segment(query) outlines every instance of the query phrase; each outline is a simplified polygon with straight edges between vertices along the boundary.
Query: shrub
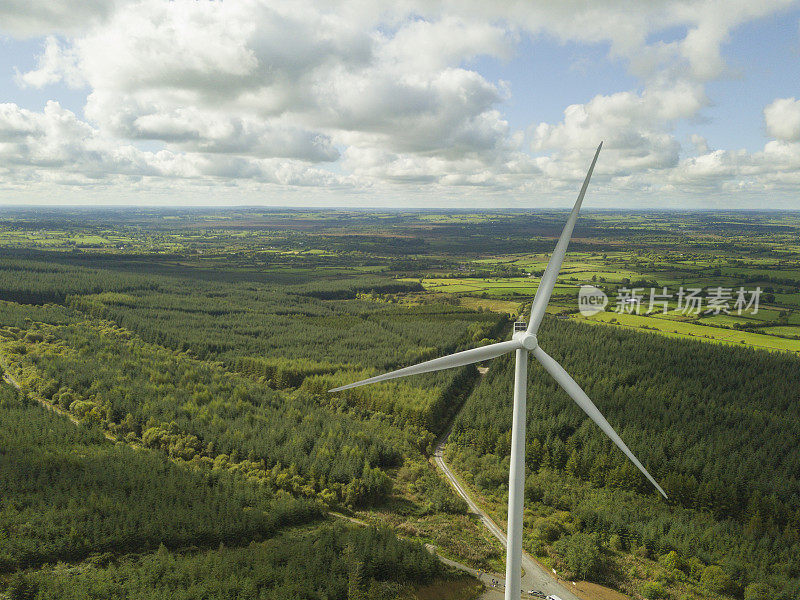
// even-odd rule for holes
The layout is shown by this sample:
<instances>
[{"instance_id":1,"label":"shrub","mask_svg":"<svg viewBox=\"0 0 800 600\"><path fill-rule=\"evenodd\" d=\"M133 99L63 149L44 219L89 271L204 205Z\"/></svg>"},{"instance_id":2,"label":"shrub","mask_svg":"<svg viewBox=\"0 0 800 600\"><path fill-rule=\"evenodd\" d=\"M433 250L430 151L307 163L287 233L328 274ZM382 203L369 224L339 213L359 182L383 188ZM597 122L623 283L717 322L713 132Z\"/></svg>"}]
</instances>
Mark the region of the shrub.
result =
<instances>
[{"instance_id":1,"label":"shrub","mask_svg":"<svg viewBox=\"0 0 800 600\"><path fill-rule=\"evenodd\" d=\"M540 517L535 520L533 527L533 533L534 537L546 543L551 543L560 538L563 533L563 529L559 523L549 518Z\"/></svg>"},{"instance_id":2,"label":"shrub","mask_svg":"<svg viewBox=\"0 0 800 600\"><path fill-rule=\"evenodd\" d=\"M769 586L760 582L755 582L746 586L744 594L744 600L769 600L772 596L772 592Z\"/></svg>"},{"instance_id":3,"label":"shrub","mask_svg":"<svg viewBox=\"0 0 800 600\"><path fill-rule=\"evenodd\" d=\"M575 533L559 540L554 546L557 553L562 557L575 578L587 580L596 580L603 572L603 562L597 535L582 533Z\"/></svg>"},{"instance_id":4,"label":"shrub","mask_svg":"<svg viewBox=\"0 0 800 600\"><path fill-rule=\"evenodd\" d=\"M665 568L671 571L677 570L681 570L683 567L683 562L680 556L673 550L668 553L660 558L659 561Z\"/></svg>"},{"instance_id":5,"label":"shrub","mask_svg":"<svg viewBox=\"0 0 800 600\"><path fill-rule=\"evenodd\" d=\"M624 548L623 542L621 538L618 534L612 534L609 539L609 547L614 550L619 551L623 550Z\"/></svg>"},{"instance_id":6,"label":"shrub","mask_svg":"<svg viewBox=\"0 0 800 600\"><path fill-rule=\"evenodd\" d=\"M8 345L7 350L12 354L26 354L27 350L25 343L21 342L16 342Z\"/></svg>"},{"instance_id":7,"label":"shrub","mask_svg":"<svg viewBox=\"0 0 800 600\"><path fill-rule=\"evenodd\" d=\"M729 575L725 572L723 568L717 565L710 565L704 569L700 579L700 584L703 589L715 593L728 593L734 585Z\"/></svg>"},{"instance_id":8,"label":"shrub","mask_svg":"<svg viewBox=\"0 0 800 600\"><path fill-rule=\"evenodd\" d=\"M642 588L642 595L649 600L656 600L669 597L667 591L662 584L655 582L648 582Z\"/></svg>"},{"instance_id":9,"label":"shrub","mask_svg":"<svg viewBox=\"0 0 800 600\"><path fill-rule=\"evenodd\" d=\"M70 411L76 415L80 418L83 418L91 411L96 407L95 403L89 401L83 400L74 400L70 405Z\"/></svg>"},{"instance_id":10,"label":"shrub","mask_svg":"<svg viewBox=\"0 0 800 600\"><path fill-rule=\"evenodd\" d=\"M699 559L695 557L691 557L687 562L688 571L690 576L694 578L699 580L702 575L703 571L705 567L704 563Z\"/></svg>"},{"instance_id":11,"label":"shrub","mask_svg":"<svg viewBox=\"0 0 800 600\"><path fill-rule=\"evenodd\" d=\"M34 600L38 593L38 587L35 582L23 573L19 572L12 576L7 590L9 597L13 600Z\"/></svg>"}]
</instances>

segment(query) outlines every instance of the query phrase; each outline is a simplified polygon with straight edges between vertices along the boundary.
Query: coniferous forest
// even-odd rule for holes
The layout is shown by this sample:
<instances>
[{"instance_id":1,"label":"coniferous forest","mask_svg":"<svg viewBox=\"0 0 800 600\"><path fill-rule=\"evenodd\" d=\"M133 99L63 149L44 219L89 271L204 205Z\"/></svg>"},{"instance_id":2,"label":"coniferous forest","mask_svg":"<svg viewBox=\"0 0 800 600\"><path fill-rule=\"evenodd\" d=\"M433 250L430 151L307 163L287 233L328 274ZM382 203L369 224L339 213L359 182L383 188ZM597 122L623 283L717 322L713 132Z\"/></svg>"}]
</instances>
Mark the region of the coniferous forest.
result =
<instances>
[{"instance_id":1,"label":"coniferous forest","mask_svg":"<svg viewBox=\"0 0 800 600\"><path fill-rule=\"evenodd\" d=\"M703 574L700 565L723 565L730 577L730 588L743 590L755 579L784 585L786 598L800 593L797 586L800 514L800 454L795 443L800 437L800 407L795 400L800 386L800 365L796 357L740 348L673 340L644 334L582 326L566 321L548 320L539 334L542 346L573 375L634 452L664 488L670 500L661 502L649 483L537 364L529 370L526 498L541 508L539 520L530 524L530 549L543 554L549 546L573 533L571 524L559 521L558 511L568 511L580 521L578 531L598 535L600 540L657 557L674 552L687 559L694 559L697 579ZM450 451L453 459L476 486L495 493L506 485L512 409L507 401L513 382L513 361L503 356L482 379L455 422ZM689 562L681 572L691 578Z\"/></svg>"},{"instance_id":2,"label":"coniferous forest","mask_svg":"<svg viewBox=\"0 0 800 600\"><path fill-rule=\"evenodd\" d=\"M485 570L502 570L502 553L430 463L436 441L451 429L445 457L500 524L505 518L513 368L510 358L331 394L328 389L389 370L508 337L513 319L524 314L563 215L553 213L506 219L505 215L406 215L130 210L40 214L20 208L0 223L0 363L7 380L0 385L0 597L20 598L383 598L474 597L475 590L421 545L432 542L446 556ZM537 365L529 372L525 547L541 561L571 578L596 582L636 598L788 599L800 597L800 407L800 365L796 352L770 352L753 343L725 343L698 335L692 339L624 326L581 322L562 307L545 319L539 338L543 347L571 373L670 496L666 502ZM607 261L602 273L639 270L643 282L721 276L773 286L773 302L763 313L785 332L794 327L794 297L800 290L789 265L795 255L779 249L782 229L767 219L752 239L713 220L683 214L679 233L657 228L658 217L590 215L576 231L575 264L567 264L555 297L565 307L581 281L599 281L588 260ZM692 257L658 263L676 248L691 248ZM76 244L77 231L101 241ZM772 270L742 266L747 259Z\"/></svg>"}]
</instances>

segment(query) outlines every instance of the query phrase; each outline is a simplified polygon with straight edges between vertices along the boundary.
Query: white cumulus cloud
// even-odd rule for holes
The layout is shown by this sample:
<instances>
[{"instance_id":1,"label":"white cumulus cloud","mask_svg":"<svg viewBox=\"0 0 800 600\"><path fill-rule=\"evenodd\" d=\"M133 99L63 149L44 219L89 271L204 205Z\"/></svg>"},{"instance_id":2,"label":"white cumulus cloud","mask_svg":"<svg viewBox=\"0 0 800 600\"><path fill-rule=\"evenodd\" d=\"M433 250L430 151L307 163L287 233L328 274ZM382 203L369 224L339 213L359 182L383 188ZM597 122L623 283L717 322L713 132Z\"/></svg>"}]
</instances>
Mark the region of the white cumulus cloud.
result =
<instances>
[{"instance_id":1,"label":"white cumulus cloud","mask_svg":"<svg viewBox=\"0 0 800 600\"><path fill-rule=\"evenodd\" d=\"M800 101L793 98L778 98L764 109L764 116L768 133L772 137L784 141L800 141Z\"/></svg>"}]
</instances>

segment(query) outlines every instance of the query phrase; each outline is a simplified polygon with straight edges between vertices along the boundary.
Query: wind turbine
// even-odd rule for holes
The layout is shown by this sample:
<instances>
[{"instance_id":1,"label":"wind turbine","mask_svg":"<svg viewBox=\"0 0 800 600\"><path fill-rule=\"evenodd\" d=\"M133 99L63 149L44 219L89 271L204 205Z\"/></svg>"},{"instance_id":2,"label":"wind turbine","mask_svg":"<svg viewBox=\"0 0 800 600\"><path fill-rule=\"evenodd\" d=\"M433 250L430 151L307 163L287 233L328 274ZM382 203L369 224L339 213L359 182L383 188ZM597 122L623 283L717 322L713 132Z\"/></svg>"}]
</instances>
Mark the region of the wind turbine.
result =
<instances>
[{"instance_id":1,"label":"wind turbine","mask_svg":"<svg viewBox=\"0 0 800 600\"><path fill-rule=\"evenodd\" d=\"M463 351L329 390L333 392L401 377L478 363L514 351L516 355L509 482L505 600L519 600L521 592L521 565L525 467L525 448L527 365L529 351L565 391L647 478L663 496L667 497L664 491L625 444L582 389L566 371L538 345L537 334L558 275L594 168L602 146L602 141L597 149L576 201L542 277L531 307L531 317L526 329L515 330L511 340Z\"/></svg>"}]
</instances>

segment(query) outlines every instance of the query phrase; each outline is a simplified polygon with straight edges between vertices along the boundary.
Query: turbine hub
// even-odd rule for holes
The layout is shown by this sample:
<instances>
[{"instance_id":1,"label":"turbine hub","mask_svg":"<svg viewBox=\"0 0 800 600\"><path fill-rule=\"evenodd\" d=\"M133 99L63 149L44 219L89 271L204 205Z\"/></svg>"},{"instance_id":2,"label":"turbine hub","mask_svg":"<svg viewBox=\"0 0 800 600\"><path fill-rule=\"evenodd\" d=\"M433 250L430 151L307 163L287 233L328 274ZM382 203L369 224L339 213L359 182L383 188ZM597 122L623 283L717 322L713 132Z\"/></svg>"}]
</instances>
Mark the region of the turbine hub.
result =
<instances>
[{"instance_id":1,"label":"turbine hub","mask_svg":"<svg viewBox=\"0 0 800 600\"><path fill-rule=\"evenodd\" d=\"M527 332L519 332L514 336L522 345L525 349L531 351L535 349L538 345L538 340L536 334L531 334Z\"/></svg>"}]
</instances>

